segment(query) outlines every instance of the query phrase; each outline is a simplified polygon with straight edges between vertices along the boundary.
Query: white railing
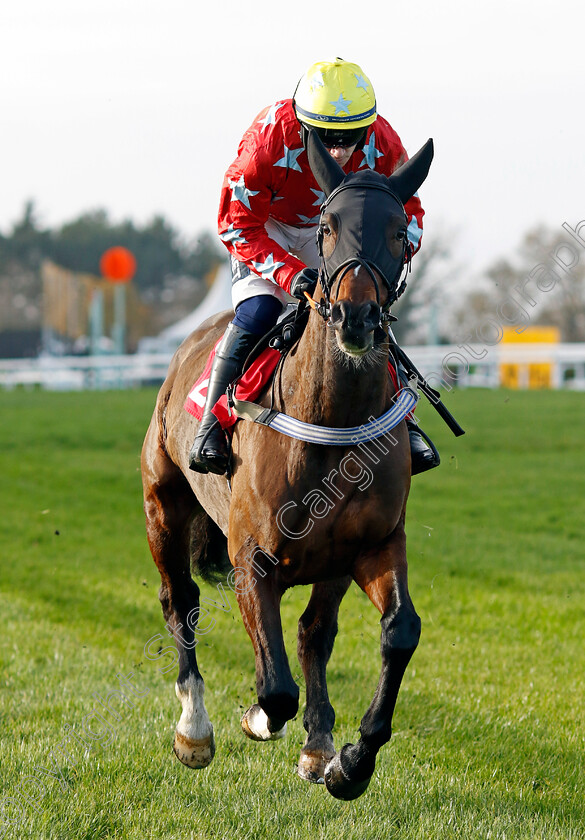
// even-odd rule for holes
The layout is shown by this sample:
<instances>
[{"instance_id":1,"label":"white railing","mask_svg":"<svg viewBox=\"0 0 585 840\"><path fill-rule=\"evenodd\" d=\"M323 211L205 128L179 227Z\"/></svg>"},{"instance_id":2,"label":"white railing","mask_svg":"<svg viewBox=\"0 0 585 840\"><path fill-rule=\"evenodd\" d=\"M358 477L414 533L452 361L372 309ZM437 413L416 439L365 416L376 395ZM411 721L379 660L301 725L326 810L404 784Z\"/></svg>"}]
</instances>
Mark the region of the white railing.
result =
<instances>
[{"instance_id":1,"label":"white railing","mask_svg":"<svg viewBox=\"0 0 585 840\"><path fill-rule=\"evenodd\" d=\"M540 343L500 344L491 347L472 345L417 346L404 349L415 364L433 385L447 385L461 387L499 387L503 381L504 366L517 366L517 380L520 387L528 387L531 376L531 366L549 366L550 374L544 378L550 380L550 387L585 390L585 343L550 344Z\"/></svg>"},{"instance_id":2,"label":"white railing","mask_svg":"<svg viewBox=\"0 0 585 840\"><path fill-rule=\"evenodd\" d=\"M528 384L528 365L550 364L551 387L585 390L585 344L500 344L490 348L452 345L406 347L405 351L424 375L429 378L431 384L461 387L500 387L502 365L519 365L518 381L522 387ZM171 353L112 356L82 356L44 357L22 360L0 360L0 388L37 387L54 390L113 389L128 388L160 383L164 380L171 358Z\"/></svg>"},{"instance_id":3,"label":"white railing","mask_svg":"<svg viewBox=\"0 0 585 840\"><path fill-rule=\"evenodd\" d=\"M132 355L64 356L60 357L44 356L37 359L15 360L0 360L0 388L29 387L38 387L50 390L122 389L162 383L166 375L172 354L137 354Z\"/></svg>"}]
</instances>

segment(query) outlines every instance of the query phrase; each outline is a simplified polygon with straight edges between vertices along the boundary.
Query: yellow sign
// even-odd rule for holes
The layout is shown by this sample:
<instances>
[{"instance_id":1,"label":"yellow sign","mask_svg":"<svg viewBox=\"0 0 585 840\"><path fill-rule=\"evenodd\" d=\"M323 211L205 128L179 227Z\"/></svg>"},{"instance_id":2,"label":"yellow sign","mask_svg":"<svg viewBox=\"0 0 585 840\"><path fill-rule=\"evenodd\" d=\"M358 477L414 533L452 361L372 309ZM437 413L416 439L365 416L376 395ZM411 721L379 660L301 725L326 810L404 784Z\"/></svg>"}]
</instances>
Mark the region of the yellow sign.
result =
<instances>
[{"instance_id":1,"label":"yellow sign","mask_svg":"<svg viewBox=\"0 0 585 840\"><path fill-rule=\"evenodd\" d=\"M507 362L500 365L500 382L503 387L514 389L524 388L537 389L544 389L552 387L553 362L540 361L533 363L511 363ZM515 327L503 327L503 333L502 344L557 344L560 339L560 333L557 327L535 326L526 328L521 332L517 332Z\"/></svg>"}]
</instances>

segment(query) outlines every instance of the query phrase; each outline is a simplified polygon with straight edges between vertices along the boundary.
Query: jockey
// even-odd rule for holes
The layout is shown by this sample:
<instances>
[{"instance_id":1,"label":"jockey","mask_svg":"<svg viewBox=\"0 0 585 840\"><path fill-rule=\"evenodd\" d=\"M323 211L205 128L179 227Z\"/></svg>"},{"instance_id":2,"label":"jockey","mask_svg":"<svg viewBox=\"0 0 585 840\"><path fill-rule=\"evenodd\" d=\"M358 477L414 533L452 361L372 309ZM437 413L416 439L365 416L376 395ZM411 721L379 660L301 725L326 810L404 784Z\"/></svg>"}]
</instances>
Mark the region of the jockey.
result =
<instances>
[{"instance_id":1,"label":"jockey","mask_svg":"<svg viewBox=\"0 0 585 840\"><path fill-rule=\"evenodd\" d=\"M313 293L317 282L319 259L316 232L324 197L310 170L301 131L309 126L315 129L330 154L346 173L368 167L388 176L409 158L397 134L386 120L377 114L373 85L358 65L338 59L312 64L298 83L293 99L283 99L260 112L242 138L236 158L226 172L221 193L218 222L219 235L230 253L232 274L232 298L235 314L216 350L211 371L202 421L189 455L189 467L196 472L222 474L227 471L229 452L226 436L212 412L215 402L224 394L228 385L239 375L250 350L276 322L286 304L305 299L304 292ZM413 475L438 465L438 457L413 423L409 425ZM408 219L408 237L414 254L421 245L423 209L416 195L404 204Z\"/></svg>"}]
</instances>

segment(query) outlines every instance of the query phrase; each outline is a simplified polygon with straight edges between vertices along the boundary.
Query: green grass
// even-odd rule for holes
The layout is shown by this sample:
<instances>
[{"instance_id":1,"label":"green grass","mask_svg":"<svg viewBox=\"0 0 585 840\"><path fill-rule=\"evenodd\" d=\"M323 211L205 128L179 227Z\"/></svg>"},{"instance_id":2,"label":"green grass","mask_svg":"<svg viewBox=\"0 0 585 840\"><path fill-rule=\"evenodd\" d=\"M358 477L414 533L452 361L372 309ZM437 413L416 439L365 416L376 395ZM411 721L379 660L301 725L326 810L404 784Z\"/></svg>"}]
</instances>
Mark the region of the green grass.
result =
<instances>
[{"instance_id":1,"label":"green grass","mask_svg":"<svg viewBox=\"0 0 585 840\"><path fill-rule=\"evenodd\" d=\"M175 673L159 674L160 662L146 659L144 643L165 629L157 597L158 575L147 548L142 518L139 450L154 402L155 391L67 394L18 391L0 394L0 613L2 617L0 655L0 829L6 838L142 838L187 839L326 838L425 840L495 838L537 840L585 837L585 652L585 455L582 447L585 395L573 393L473 391L450 394L448 405L469 433L456 440L427 405L420 408L421 421L441 449L443 467L414 479L408 514L410 589L424 626L421 642L405 678L395 714L393 739L381 752L369 791L355 803L336 802L323 787L303 783L293 772L304 737L300 713L283 742L254 745L241 734L238 718L254 697L253 654L230 592L231 612L213 611L217 622L197 651L207 686L206 703L216 729L217 755L207 771L188 771L171 755L172 734L181 709L172 691ZM330 693L337 712L336 746L353 739L375 687L379 669L379 616L355 586L342 605L339 636L329 670ZM117 688L116 674L132 672L142 696L95 732L101 739L90 742L81 724L99 705L96 697ZM298 589L286 594L282 611L293 672L302 686L293 634L309 590ZM65 725L76 735L68 744L74 767L55 748L66 736ZM21 810L5 799L29 793ZM41 766L63 774L61 779L40 772Z\"/></svg>"}]
</instances>

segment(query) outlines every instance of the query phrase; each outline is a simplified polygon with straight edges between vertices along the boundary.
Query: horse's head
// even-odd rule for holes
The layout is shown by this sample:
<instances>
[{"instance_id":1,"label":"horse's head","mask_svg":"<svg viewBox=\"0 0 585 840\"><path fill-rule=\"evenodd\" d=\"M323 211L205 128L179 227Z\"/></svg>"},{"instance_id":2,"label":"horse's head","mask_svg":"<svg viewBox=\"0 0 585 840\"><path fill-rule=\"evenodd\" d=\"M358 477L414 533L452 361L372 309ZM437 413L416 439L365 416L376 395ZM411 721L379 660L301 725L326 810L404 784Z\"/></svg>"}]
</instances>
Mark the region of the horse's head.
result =
<instances>
[{"instance_id":1,"label":"horse's head","mask_svg":"<svg viewBox=\"0 0 585 840\"><path fill-rule=\"evenodd\" d=\"M373 348L375 331L388 318L388 309L398 295L402 271L410 256L407 234L407 219L403 205L411 197L426 178L433 156L433 143L430 139L417 154L389 177L370 170L346 174L327 151L314 130L306 135L307 154L312 171L326 198L321 210L318 238L322 261L320 275L321 286L327 299L326 305L320 310L327 315L330 326L335 329L338 347L348 356L359 359Z\"/></svg>"}]
</instances>

